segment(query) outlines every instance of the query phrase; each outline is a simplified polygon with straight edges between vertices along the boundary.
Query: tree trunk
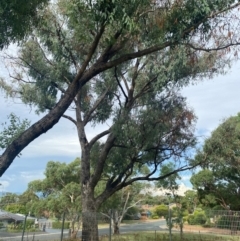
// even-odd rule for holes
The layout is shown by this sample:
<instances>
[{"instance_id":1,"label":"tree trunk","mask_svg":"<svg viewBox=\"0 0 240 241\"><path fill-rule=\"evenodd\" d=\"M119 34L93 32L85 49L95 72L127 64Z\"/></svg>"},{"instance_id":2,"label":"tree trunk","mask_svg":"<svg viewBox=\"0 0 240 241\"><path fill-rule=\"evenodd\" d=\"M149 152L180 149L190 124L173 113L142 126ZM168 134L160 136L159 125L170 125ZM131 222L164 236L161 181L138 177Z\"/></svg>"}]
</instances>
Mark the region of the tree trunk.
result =
<instances>
[{"instance_id":1,"label":"tree trunk","mask_svg":"<svg viewBox=\"0 0 240 241\"><path fill-rule=\"evenodd\" d=\"M70 230L70 238L72 239L76 239L78 231L79 230L71 229Z\"/></svg>"},{"instance_id":2,"label":"tree trunk","mask_svg":"<svg viewBox=\"0 0 240 241\"><path fill-rule=\"evenodd\" d=\"M76 239L77 235L79 229L76 227L75 226L76 223L75 220L72 220L71 225L69 231L69 237L72 239Z\"/></svg>"},{"instance_id":3,"label":"tree trunk","mask_svg":"<svg viewBox=\"0 0 240 241\"><path fill-rule=\"evenodd\" d=\"M120 234L119 226L119 222L114 222L113 225L113 234L116 235Z\"/></svg>"},{"instance_id":4,"label":"tree trunk","mask_svg":"<svg viewBox=\"0 0 240 241\"><path fill-rule=\"evenodd\" d=\"M81 181L81 190L82 212L82 241L98 241L98 230L97 213L98 207L95 200L94 195L94 190L90 184L90 157L89 152L86 147L82 148L82 152Z\"/></svg>"},{"instance_id":5,"label":"tree trunk","mask_svg":"<svg viewBox=\"0 0 240 241\"><path fill-rule=\"evenodd\" d=\"M120 219L118 211L114 210L113 213L112 217L113 223L113 234L116 235L120 234L119 225L120 227Z\"/></svg>"},{"instance_id":6,"label":"tree trunk","mask_svg":"<svg viewBox=\"0 0 240 241\"><path fill-rule=\"evenodd\" d=\"M97 214L96 209L94 204L94 200L91 200L91 198L87 197L84 195L84 197L82 197L82 205L83 209L82 216L82 241L98 241L98 227Z\"/></svg>"}]
</instances>

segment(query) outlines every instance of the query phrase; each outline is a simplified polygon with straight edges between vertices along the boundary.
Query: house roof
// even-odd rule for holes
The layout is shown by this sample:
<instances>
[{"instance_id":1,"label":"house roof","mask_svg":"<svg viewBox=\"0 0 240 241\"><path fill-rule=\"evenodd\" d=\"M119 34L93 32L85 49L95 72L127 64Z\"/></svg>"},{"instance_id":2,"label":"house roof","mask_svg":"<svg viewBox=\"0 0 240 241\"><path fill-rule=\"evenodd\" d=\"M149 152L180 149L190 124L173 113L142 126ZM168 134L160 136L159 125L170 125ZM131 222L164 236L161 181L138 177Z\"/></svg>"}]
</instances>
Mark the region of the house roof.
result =
<instances>
[{"instance_id":1,"label":"house roof","mask_svg":"<svg viewBox=\"0 0 240 241\"><path fill-rule=\"evenodd\" d=\"M18 215L8 212L0 210L0 222L1 220L12 219L16 221L24 221L25 217Z\"/></svg>"}]
</instances>

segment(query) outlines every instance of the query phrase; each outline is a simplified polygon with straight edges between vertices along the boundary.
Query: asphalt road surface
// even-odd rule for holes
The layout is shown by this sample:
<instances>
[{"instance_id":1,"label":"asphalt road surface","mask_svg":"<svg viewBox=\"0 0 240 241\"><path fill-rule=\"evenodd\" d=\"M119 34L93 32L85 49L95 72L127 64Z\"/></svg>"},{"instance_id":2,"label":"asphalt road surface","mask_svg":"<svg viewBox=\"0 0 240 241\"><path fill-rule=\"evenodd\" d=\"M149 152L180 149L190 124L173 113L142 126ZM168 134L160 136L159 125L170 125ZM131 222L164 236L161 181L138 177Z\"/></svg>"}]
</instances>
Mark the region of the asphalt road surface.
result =
<instances>
[{"instance_id":1,"label":"asphalt road surface","mask_svg":"<svg viewBox=\"0 0 240 241\"><path fill-rule=\"evenodd\" d=\"M166 222L165 220L157 220L159 221L141 222L133 224L123 225L120 226L120 233L141 232L140 231L162 231L167 229ZM108 229L104 228L105 229L99 229L99 235L109 234L109 227Z\"/></svg>"},{"instance_id":2,"label":"asphalt road surface","mask_svg":"<svg viewBox=\"0 0 240 241\"><path fill-rule=\"evenodd\" d=\"M143 231L166 231L167 228L165 220L159 220L155 221L145 222L140 222L133 224L121 225L120 228L120 233L131 233ZM49 229L44 233L38 233L32 234L25 233L24 237L24 241L28 240L29 241L33 240L38 241L57 240L55 241L60 240L61 235L61 231L59 230ZM3 232L0 232L0 241L17 241L21 240L22 236L22 235L18 233L18 234L11 233L11 234ZM99 235L108 235L109 233L109 228L103 228L99 229ZM64 237L68 237L68 231L64 230ZM81 234L81 232L79 232L79 237Z\"/></svg>"}]
</instances>

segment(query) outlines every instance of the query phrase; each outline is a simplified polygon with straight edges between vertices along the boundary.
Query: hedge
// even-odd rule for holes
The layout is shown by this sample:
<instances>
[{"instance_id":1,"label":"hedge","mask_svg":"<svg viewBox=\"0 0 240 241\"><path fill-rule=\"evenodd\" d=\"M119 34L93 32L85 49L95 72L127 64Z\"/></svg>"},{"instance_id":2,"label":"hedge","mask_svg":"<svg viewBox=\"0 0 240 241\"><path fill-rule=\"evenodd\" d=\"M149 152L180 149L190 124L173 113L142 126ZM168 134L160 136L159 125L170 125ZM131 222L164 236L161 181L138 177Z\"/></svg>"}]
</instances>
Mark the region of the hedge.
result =
<instances>
[{"instance_id":1,"label":"hedge","mask_svg":"<svg viewBox=\"0 0 240 241\"><path fill-rule=\"evenodd\" d=\"M57 229L62 229L62 222L52 222L52 228ZM70 225L70 222L64 222L64 229L68 229Z\"/></svg>"}]
</instances>

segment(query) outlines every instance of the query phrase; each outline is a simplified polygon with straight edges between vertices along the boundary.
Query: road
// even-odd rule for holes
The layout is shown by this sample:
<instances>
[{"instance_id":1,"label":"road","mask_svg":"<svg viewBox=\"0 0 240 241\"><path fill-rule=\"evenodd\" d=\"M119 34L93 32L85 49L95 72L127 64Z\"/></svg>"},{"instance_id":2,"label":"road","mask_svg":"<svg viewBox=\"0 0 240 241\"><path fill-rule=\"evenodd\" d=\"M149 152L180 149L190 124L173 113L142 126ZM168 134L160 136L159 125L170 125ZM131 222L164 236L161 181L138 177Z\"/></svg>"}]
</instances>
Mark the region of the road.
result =
<instances>
[{"instance_id":1,"label":"road","mask_svg":"<svg viewBox=\"0 0 240 241\"><path fill-rule=\"evenodd\" d=\"M120 233L126 233L144 231L153 231L158 230L156 231L166 230L167 226L166 225L166 221L164 220L158 220L156 221L144 222L140 222L135 224L131 224L125 225L124 224L120 226ZM100 235L109 234L109 227L108 229L104 228L106 229L99 229L99 233Z\"/></svg>"},{"instance_id":2,"label":"road","mask_svg":"<svg viewBox=\"0 0 240 241\"><path fill-rule=\"evenodd\" d=\"M159 220L155 221L145 222L140 222L132 224L128 224L126 225L124 224L120 226L120 233L126 233L144 231L165 231L167 227L166 226L166 221L164 220ZM29 234L25 233L24 237L24 241L27 240L37 240L41 241L54 240L60 240L61 232L60 230L48 229L46 233L38 233L33 236L33 234ZM17 241L21 240L21 234L11 234L11 236L8 235L10 234L4 233L0 233L0 241ZM99 235L108 235L109 233L109 228L103 228L99 229ZM68 231L64 230L64 237L68 237ZM81 235L81 233L78 234Z\"/></svg>"}]
</instances>

